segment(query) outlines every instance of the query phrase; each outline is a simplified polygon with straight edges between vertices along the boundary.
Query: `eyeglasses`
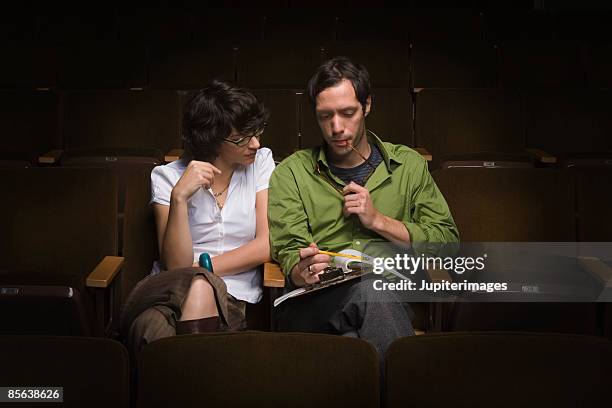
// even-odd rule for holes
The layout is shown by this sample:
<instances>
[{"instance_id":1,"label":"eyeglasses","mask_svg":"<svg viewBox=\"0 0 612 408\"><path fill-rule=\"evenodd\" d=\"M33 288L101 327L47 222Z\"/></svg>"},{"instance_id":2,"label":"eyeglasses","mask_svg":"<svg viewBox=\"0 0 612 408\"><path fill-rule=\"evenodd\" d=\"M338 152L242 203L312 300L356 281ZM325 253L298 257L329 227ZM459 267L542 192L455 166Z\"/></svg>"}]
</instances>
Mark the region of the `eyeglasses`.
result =
<instances>
[{"instance_id":1,"label":"eyeglasses","mask_svg":"<svg viewBox=\"0 0 612 408\"><path fill-rule=\"evenodd\" d=\"M253 137L255 137L259 141L261 137L264 132L267 123L264 123L263 127L255 132L254 134L246 136L244 136L238 139L234 140L227 138L223 139L226 141L234 144L240 147L244 147L248 145Z\"/></svg>"}]
</instances>

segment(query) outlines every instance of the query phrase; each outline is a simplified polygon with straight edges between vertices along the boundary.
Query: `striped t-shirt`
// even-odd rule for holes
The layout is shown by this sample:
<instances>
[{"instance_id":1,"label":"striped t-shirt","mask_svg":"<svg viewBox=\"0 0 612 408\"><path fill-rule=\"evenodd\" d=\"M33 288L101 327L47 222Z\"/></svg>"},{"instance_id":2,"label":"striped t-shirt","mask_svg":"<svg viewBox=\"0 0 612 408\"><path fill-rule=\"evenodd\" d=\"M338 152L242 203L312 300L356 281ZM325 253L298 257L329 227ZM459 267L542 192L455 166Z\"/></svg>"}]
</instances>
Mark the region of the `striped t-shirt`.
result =
<instances>
[{"instance_id":1,"label":"striped t-shirt","mask_svg":"<svg viewBox=\"0 0 612 408\"><path fill-rule=\"evenodd\" d=\"M362 186L364 186L369 176L373 173L376 168L383 160L383 158L376 144L370 143L371 153L367 160L355 167L351 168L342 168L334 166L330 162L329 166L332 173L342 180L345 184L349 184L351 180Z\"/></svg>"}]
</instances>

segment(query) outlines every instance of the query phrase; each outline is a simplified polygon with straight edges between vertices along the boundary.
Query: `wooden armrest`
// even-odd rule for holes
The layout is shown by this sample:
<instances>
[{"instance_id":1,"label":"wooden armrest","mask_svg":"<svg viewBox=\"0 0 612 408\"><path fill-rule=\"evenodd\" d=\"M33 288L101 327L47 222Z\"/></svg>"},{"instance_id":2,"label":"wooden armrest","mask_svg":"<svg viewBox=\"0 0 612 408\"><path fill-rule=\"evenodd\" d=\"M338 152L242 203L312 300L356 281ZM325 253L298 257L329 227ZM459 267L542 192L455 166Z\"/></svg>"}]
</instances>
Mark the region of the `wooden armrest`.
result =
<instances>
[{"instance_id":1,"label":"wooden armrest","mask_svg":"<svg viewBox=\"0 0 612 408\"><path fill-rule=\"evenodd\" d=\"M264 265L264 287L276 287L281 288L285 286L285 277L279 265L275 263L271 262L266 262Z\"/></svg>"},{"instance_id":2,"label":"wooden armrest","mask_svg":"<svg viewBox=\"0 0 612 408\"><path fill-rule=\"evenodd\" d=\"M612 288L612 269L598 258L594 257L586 257L578 256L578 262L581 267L587 271L606 287L608 288Z\"/></svg>"},{"instance_id":3,"label":"wooden armrest","mask_svg":"<svg viewBox=\"0 0 612 408\"><path fill-rule=\"evenodd\" d=\"M99 263L89 275L86 280L86 287L92 287L105 288L109 286L115 276L119 271L123 265L124 261L124 257L110 256L105 256L103 260Z\"/></svg>"},{"instance_id":4,"label":"wooden armrest","mask_svg":"<svg viewBox=\"0 0 612 408\"><path fill-rule=\"evenodd\" d=\"M167 152L164 157L165 162L169 163L170 162L178 160L182 155L184 151L183 149L180 149L176 148L178 149L173 149Z\"/></svg>"},{"instance_id":5,"label":"wooden armrest","mask_svg":"<svg viewBox=\"0 0 612 408\"><path fill-rule=\"evenodd\" d=\"M426 272L428 276L431 280L433 282L441 282L444 280L450 282L454 281L449 273L449 272L443 269L427 269Z\"/></svg>"},{"instance_id":6,"label":"wooden armrest","mask_svg":"<svg viewBox=\"0 0 612 408\"><path fill-rule=\"evenodd\" d=\"M557 163L557 158L554 156L542 150L533 148L528 148L524 150L537 160L542 163L548 164L552 164Z\"/></svg>"},{"instance_id":7,"label":"wooden armrest","mask_svg":"<svg viewBox=\"0 0 612 408\"><path fill-rule=\"evenodd\" d=\"M56 150L51 150L45 153L41 156L38 159L39 163L44 164L54 164L58 162L63 152L63 150L59 149L54 149Z\"/></svg>"},{"instance_id":8,"label":"wooden armrest","mask_svg":"<svg viewBox=\"0 0 612 408\"><path fill-rule=\"evenodd\" d=\"M424 158L429 162L432 161L432 156L430 152L425 148L421 147L415 147L417 148L412 148L416 151Z\"/></svg>"}]
</instances>

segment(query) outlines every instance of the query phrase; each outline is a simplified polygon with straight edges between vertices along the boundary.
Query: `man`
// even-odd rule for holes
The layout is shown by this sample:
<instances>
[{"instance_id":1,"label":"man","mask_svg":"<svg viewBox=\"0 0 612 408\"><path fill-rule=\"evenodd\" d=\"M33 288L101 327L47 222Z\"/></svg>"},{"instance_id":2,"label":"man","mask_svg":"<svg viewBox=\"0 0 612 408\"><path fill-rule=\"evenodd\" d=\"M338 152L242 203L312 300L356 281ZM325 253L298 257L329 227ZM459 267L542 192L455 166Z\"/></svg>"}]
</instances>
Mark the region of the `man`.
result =
<instances>
[{"instance_id":1,"label":"man","mask_svg":"<svg viewBox=\"0 0 612 408\"><path fill-rule=\"evenodd\" d=\"M319 253L319 249L336 252L349 248L362 251L373 241L389 241L402 248L415 248L432 243L458 242L458 233L447 205L429 173L426 162L419 154L405 146L385 143L366 129L366 118L373 106L367 69L344 57L338 57L325 62L308 82L307 91L324 139L322 146L296 152L277 167L270 180L268 208L272 257L280 263L290 285L299 287L319 281L318 276L330 262L329 255ZM414 334L408 312L399 301L366 302L372 291L372 282L366 279L341 284L283 302L274 312L279 330L335 333L363 338L373 343L382 357L390 343L398 337Z\"/></svg>"}]
</instances>

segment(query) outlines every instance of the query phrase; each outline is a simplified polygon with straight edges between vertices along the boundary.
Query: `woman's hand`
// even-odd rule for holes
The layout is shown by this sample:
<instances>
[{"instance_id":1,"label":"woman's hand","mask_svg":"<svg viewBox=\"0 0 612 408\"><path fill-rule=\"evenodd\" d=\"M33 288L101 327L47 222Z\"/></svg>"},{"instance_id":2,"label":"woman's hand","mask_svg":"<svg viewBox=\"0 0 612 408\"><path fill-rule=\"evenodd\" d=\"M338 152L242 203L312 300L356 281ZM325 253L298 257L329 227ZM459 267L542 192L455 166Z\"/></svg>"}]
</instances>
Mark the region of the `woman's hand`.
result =
<instances>
[{"instance_id":1,"label":"woman's hand","mask_svg":"<svg viewBox=\"0 0 612 408\"><path fill-rule=\"evenodd\" d=\"M200 187L209 188L214 184L214 176L221 174L221 171L209 162L205 162L192 160L189 164L173 189L171 195L172 200L185 201L191 197Z\"/></svg>"}]
</instances>

